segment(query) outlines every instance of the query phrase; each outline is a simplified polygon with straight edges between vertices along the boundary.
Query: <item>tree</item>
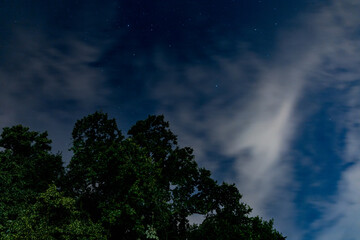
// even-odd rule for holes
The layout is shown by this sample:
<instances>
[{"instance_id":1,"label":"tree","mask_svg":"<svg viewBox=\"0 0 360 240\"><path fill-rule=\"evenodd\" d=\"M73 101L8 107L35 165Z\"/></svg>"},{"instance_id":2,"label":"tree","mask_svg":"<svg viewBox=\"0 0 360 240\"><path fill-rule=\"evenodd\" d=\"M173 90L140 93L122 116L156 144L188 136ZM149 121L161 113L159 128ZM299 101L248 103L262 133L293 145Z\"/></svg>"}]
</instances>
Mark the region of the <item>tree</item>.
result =
<instances>
[{"instance_id":1,"label":"tree","mask_svg":"<svg viewBox=\"0 0 360 240\"><path fill-rule=\"evenodd\" d=\"M240 202L242 196L241 195L235 185L230 185L226 183L221 184L223 185L219 185L214 188L214 194L212 198L215 200L214 208L209 212L206 215L205 219L202 224L192 226L189 235L189 239L228 240L246 239L257 240L284 240L285 238L273 228L273 220L265 221L258 217L250 217L251 208L245 204Z\"/></svg>"},{"instance_id":2,"label":"tree","mask_svg":"<svg viewBox=\"0 0 360 240\"><path fill-rule=\"evenodd\" d=\"M78 195L87 194L94 192L104 184L105 184L103 177L107 170L105 167L107 160L103 155L111 147L120 143L123 139L121 132L117 127L116 121L113 119L108 119L108 115L96 111L95 113L77 121L73 130L72 135L73 145L70 150L72 150L74 154L68 167L67 177L71 184L72 188Z\"/></svg>"},{"instance_id":3,"label":"tree","mask_svg":"<svg viewBox=\"0 0 360 240\"><path fill-rule=\"evenodd\" d=\"M193 150L188 147L182 148L178 147L177 138L169 128L169 123L164 120L164 116L160 116L150 116L146 119L138 122L129 130L128 134L147 154L160 168L161 173L158 180L161 184L161 188L168 193L168 200L171 213L171 218L168 224L165 236L171 235L175 239L185 239L189 224L188 217L193 214L206 212L205 206L209 204L202 197L201 188L205 189L202 185L202 181L216 183L210 178L210 174L200 174L207 172L203 169L199 169L194 159Z\"/></svg>"},{"instance_id":4,"label":"tree","mask_svg":"<svg viewBox=\"0 0 360 240\"><path fill-rule=\"evenodd\" d=\"M130 129L126 138L121 133L114 119L109 119L107 114L96 112L77 121L72 134L73 144L71 148L74 154L64 174L60 155L51 153L50 141L45 133L34 132L20 125L4 129L0 139L0 225L0 235L2 239L133 239L183 240L188 239L250 239L257 240L264 239L281 240L285 238L273 228L273 221L265 221L259 217L250 217L251 208L241 201L241 195L234 184L219 183L211 177L211 171L198 167L191 147L180 147L177 142L177 138L171 131L163 116L150 116L146 119L138 122ZM192 214L202 214L205 219L201 225L191 225L188 219Z\"/></svg>"},{"instance_id":5,"label":"tree","mask_svg":"<svg viewBox=\"0 0 360 240\"><path fill-rule=\"evenodd\" d=\"M3 231L1 234L2 239L14 240L19 239L30 240L34 239L41 240L70 240L74 239L81 240L97 240L106 239L105 235L103 234L104 230L99 224L95 224L88 219L87 219L75 208L75 200L68 197L64 197L62 193L57 190L55 185L50 185L48 189L43 193L41 193L34 204L30 205L27 209L22 211L17 219L11 223L7 231Z\"/></svg>"},{"instance_id":6,"label":"tree","mask_svg":"<svg viewBox=\"0 0 360 240\"><path fill-rule=\"evenodd\" d=\"M102 214L101 222L108 228L111 239L143 239L150 230L157 234L166 225L170 218L166 194L160 187L158 180L161 173L157 165L152 162L151 158L147 157L144 151L139 148L130 138L121 143L118 147L110 149L111 154L107 154L112 167L109 174L112 178L102 190L103 196L98 204Z\"/></svg>"},{"instance_id":7,"label":"tree","mask_svg":"<svg viewBox=\"0 0 360 240\"><path fill-rule=\"evenodd\" d=\"M97 112L78 121L75 125L73 133L73 146L74 156L69 166L68 176L72 183L74 193L78 194L79 203L83 208L95 221L100 221L107 230L110 239L144 239L151 237L155 239L221 239L245 238L260 239L255 236L267 236L272 239L285 239L273 229L272 223L248 216L251 210L248 206L241 202L241 196L236 187L225 183L219 184L211 178L211 172L199 167L194 159L193 151L190 147L180 148L177 143L177 138L169 128L169 123L165 121L163 116L149 116L146 120L138 121L128 132L128 138L124 139L116 125L115 120L111 119L105 114ZM206 216L204 223L199 226L191 226L187 218L193 214L201 214ZM79 182L71 176L78 176Z\"/></svg>"},{"instance_id":8,"label":"tree","mask_svg":"<svg viewBox=\"0 0 360 240\"><path fill-rule=\"evenodd\" d=\"M50 145L51 141L48 137L47 132L40 133L28 130L29 128L18 125L10 128L4 128L0 139L0 147L3 149L0 152L0 227L4 228L8 222L16 219L21 211L29 204L33 203L39 193L45 191L49 183L58 183L63 175L64 171L60 154L52 154Z\"/></svg>"},{"instance_id":9,"label":"tree","mask_svg":"<svg viewBox=\"0 0 360 240\"><path fill-rule=\"evenodd\" d=\"M97 112L78 121L73 131L73 149L74 155L68 167L68 182L72 184L70 191L78 200L80 206L85 211L96 221L100 221L109 231L108 235L113 239L123 238L128 239L134 239L145 236L149 231L153 230L155 225L159 228L166 223L163 217L161 223L154 220L159 216L166 216L166 196L159 187L158 179L160 174L159 168L132 139L123 140L123 137L117 127L115 120L109 119L106 114Z\"/></svg>"}]
</instances>

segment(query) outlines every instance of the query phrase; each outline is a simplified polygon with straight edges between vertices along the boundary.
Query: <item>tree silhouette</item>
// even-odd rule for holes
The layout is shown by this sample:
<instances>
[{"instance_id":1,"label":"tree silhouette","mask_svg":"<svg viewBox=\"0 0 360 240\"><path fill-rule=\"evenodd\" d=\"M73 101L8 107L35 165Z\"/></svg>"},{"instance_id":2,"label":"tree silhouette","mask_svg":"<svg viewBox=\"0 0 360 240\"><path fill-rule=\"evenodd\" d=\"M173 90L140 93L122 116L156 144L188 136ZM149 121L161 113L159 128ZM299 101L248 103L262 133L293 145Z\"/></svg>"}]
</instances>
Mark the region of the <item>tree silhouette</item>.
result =
<instances>
[{"instance_id":1,"label":"tree silhouette","mask_svg":"<svg viewBox=\"0 0 360 240\"><path fill-rule=\"evenodd\" d=\"M96 112L77 121L72 134L73 143L71 149L74 154L64 174L61 157L50 153L50 141L45 133L39 134L21 126L10 128L4 128L0 142L0 146L4 148L0 153L0 207L0 226L4 239L25 239L26 232L35 239L53 239L172 239L176 240L193 239L286 239L273 228L273 221L265 221L258 217L249 217L250 207L241 202L241 195L234 184L219 183L211 177L210 171L197 166L191 147L180 147L177 142L177 137L171 131L163 116L150 116L146 119L137 122L128 132L127 137L123 136L114 119L110 119L106 113ZM203 215L204 221L199 225L191 224L188 219L194 214ZM47 185L56 183L61 191L56 190L55 185Z\"/></svg>"}]
</instances>

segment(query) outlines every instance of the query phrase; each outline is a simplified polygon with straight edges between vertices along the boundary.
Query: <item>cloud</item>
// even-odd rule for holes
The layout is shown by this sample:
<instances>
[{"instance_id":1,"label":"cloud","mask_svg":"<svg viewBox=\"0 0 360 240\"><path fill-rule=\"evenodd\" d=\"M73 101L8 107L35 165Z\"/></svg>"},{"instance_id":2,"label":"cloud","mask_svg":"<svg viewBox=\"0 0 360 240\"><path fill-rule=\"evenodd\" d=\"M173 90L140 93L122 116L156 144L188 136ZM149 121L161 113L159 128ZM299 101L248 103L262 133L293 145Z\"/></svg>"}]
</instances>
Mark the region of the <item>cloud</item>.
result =
<instances>
[{"instance_id":1,"label":"cloud","mask_svg":"<svg viewBox=\"0 0 360 240\"><path fill-rule=\"evenodd\" d=\"M164 74L161 78L166 79L153 89L154 98L158 99L163 105L159 112L165 113L174 127L175 133L179 134L181 142L195 148L195 153L200 164L216 172L223 164L210 156L215 152L233 160L227 171L235 170L236 177L225 179L235 182L244 196L244 200L254 208L254 214L259 214L267 219L276 215L277 226L281 226L280 230L292 232L291 239L298 239L301 234L295 226L295 219L294 192L289 191L293 184L292 164L285 156L294 134L300 116L294 111L307 74L307 70L313 63L306 53L297 56L299 62L295 61L286 62L278 58L273 64L262 60L252 54L240 49L237 58L230 59L214 56L210 65L191 65L178 69L168 61L158 60L158 65Z\"/></svg>"},{"instance_id":2,"label":"cloud","mask_svg":"<svg viewBox=\"0 0 360 240\"><path fill-rule=\"evenodd\" d=\"M358 239L360 222L359 218L360 208L360 192L358 186L360 179L360 165L356 164L343 173L343 177L337 186L338 190L338 195L336 195L332 204L323 204L324 216L313 224L313 228L317 229L321 229L320 233L314 238L320 240L350 239Z\"/></svg>"},{"instance_id":3,"label":"cloud","mask_svg":"<svg viewBox=\"0 0 360 240\"><path fill-rule=\"evenodd\" d=\"M39 131L49 130L51 138L56 138L54 149L63 151L66 155L68 147L64 142L68 142L70 138L71 128L76 119L98 107L107 103L107 96L110 92L101 69L97 69L92 66L102 53L101 47L95 47L80 41L75 37L64 35L62 39L57 39L43 32L26 30L20 28L15 30L11 40L12 44L4 51L5 58L0 67L0 77L1 81L0 94L0 123L1 127L17 124L27 125Z\"/></svg>"},{"instance_id":4,"label":"cloud","mask_svg":"<svg viewBox=\"0 0 360 240\"><path fill-rule=\"evenodd\" d=\"M297 178L293 159L289 156L299 131L304 131L302 121L311 115L308 109L299 109L299 103L306 108L312 108L314 103L307 92L320 92L325 89L334 89L337 95L328 97L337 104L335 122L340 132L345 132L344 147L341 153L345 163L352 164L342 172L340 181L335 186L337 193L330 199L321 199L316 206L323 213L312 225L312 231L319 232L317 239L350 239L359 234L357 217L360 213L358 202L360 131L360 112L359 103L360 89L357 85L360 79L360 48L358 32L360 21L360 4L357 0L331 1L311 12L305 13L296 20L290 29L283 29L279 35L276 49L270 58L266 59L253 53L247 43L234 43L231 57L213 52L205 53L209 57L203 62L193 61L185 63L166 54L166 50L157 49L140 64L151 62L151 70L148 74L149 79L161 79L149 86L149 95L159 103L158 112L165 114L175 133L179 135L180 143L194 147L196 156L201 165L216 171L225 171L225 180L235 182L254 212L266 218L274 217L276 226L291 239L301 239L308 230L299 228L297 221L298 216L296 199L301 183ZM49 130L52 138L57 140L54 148L65 151L64 140L70 137L71 128L75 120L99 107L107 104L111 90L101 69L93 66L103 53L103 47L85 43L71 33L60 34L63 39L57 39L44 31L17 28L9 41L10 45L2 53L0 68L0 126L18 123L25 124L40 130ZM214 155L219 156L226 161L226 170ZM223 42L220 36L212 42Z\"/></svg>"},{"instance_id":5,"label":"cloud","mask_svg":"<svg viewBox=\"0 0 360 240\"><path fill-rule=\"evenodd\" d=\"M359 190L358 186L360 175L360 165L359 161L360 151L360 121L359 88L360 72L358 67L360 62L360 58L358 54L360 50L359 37L360 17L358 13L360 9L360 2L349 0L347 1L333 1L327 6L323 7L320 11L309 16L308 21L314 20L314 31L318 32L319 42L315 42L318 54L321 61L319 65L314 66L314 70L319 74L312 86L316 86L322 88L334 89L336 94L328 97L327 101L334 101L334 117L338 130L339 134L338 138L342 138L342 132L344 132L344 147L341 153L341 156L344 162L344 167L340 170L340 181L334 185L337 193L330 199L323 199L315 205L322 213L320 217L312 225L312 230L319 233L313 238L321 240L324 239L330 240L334 239L357 239L360 233L358 217L360 213L359 194Z\"/></svg>"},{"instance_id":6,"label":"cloud","mask_svg":"<svg viewBox=\"0 0 360 240\"><path fill-rule=\"evenodd\" d=\"M359 62L359 48L357 31L360 20L360 2L347 0L331 2L301 16L297 20L296 30L285 30L280 34L276 54L269 60L265 60L248 51L242 44L239 48L234 47L235 57L211 55L211 60L203 64L199 63L177 67L176 61L169 59L162 53L158 53L154 59L160 72L160 78L165 79L152 89L153 97L163 104L159 111L166 114L185 143L195 147L196 154L200 154L200 163L211 168L215 171L220 168L221 162L213 161L209 153L216 151L234 160L232 167L236 172L236 178L230 179L236 182L245 199L254 209L255 213L267 217L275 217L277 226L292 239L301 239L307 230L296 226L297 215L295 198L297 193L296 187L301 187L301 183L297 182L293 161L288 156L303 119L310 116L306 109L299 109L299 103L311 104L311 99L307 99L308 91L319 92L327 88L334 88L337 92L336 101L341 101L338 105L353 105L347 113L335 119L339 127L346 129L346 144L343 158L351 162L358 161L360 141L359 106L358 88L348 88L360 79ZM359 168L356 164L343 173L334 204L329 204L328 200L323 200L321 210L325 210L320 220L326 222L336 218L340 219L331 227L339 232L354 232L356 220L353 213L359 211L358 204L349 204L349 197L354 202L351 192L357 190L354 184L358 184ZM344 239L345 235L339 238L325 234L321 239ZM313 230L321 231L321 226L316 224ZM344 214L334 214L342 210Z\"/></svg>"},{"instance_id":7,"label":"cloud","mask_svg":"<svg viewBox=\"0 0 360 240\"><path fill-rule=\"evenodd\" d=\"M340 112L338 116L337 121L338 127L345 132L344 147L342 154L344 165L340 180L334 187L338 191L330 200L321 202L319 208L322 213L322 217L313 223L312 228L320 230L316 239L321 240L325 239L329 240L336 239L358 239L360 232L359 228L360 224L359 220L360 208L360 191L359 187L360 175L360 121L359 90L359 86L353 86L342 94L342 99L341 106L348 110ZM360 79L360 73L357 78Z\"/></svg>"}]
</instances>

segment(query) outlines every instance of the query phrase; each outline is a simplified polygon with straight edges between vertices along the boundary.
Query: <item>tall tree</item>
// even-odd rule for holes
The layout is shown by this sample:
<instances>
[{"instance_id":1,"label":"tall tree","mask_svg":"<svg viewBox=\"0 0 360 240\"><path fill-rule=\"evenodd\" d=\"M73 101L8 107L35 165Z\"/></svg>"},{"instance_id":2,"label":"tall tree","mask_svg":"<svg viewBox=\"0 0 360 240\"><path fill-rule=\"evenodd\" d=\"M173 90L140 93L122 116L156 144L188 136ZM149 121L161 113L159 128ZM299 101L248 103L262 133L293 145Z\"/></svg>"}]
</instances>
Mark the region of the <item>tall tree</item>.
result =
<instances>
[{"instance_id":1,"label":"tall tree","mask_svg":"<svg viewBox=\"0 0 360 240\"><path fill-rule=\"evenodd\" d=\"M77 121L72 132L72 139L73 143L71 149L74 154L67 168L67 176L63 185L67 192L77 199L82 209L88 212L93 219L97 220L101 218L101 214L98 208L99 203L102 192L108 186L107 181L111 181L112 178L108 171L111 171L109 159L105 153L114 146L117 146L123 139L121 132L118 128L115 120L108 118L107 114L99 112L98 111Z\"/></svg>"},{"instance_id":2,"label":"tall tree","mask_svg":"<svg viewBox=\"0 0 360 240\"><path fill-rule=\"evenodd\" d=\"M129 137L135 141L147 154L151 158L153 162L159 165L161 173L158 180L161 184L162 189L168 194L169 205L172 217L169 223L167 231L172 237L183 239L186 237L186 232L189 225L187 217L199 210L194 205L194 194L196 190L199 179L200 173L194 158L192 149L188 147L184 148L179 148L177 141L177 137L173 134L169 128L169 123L164 120L164 116L160 116L150 116L146 119L138 122L128 131Z\"/></svg>"},{"instance_id":3,"label":"tall tree","mask_svg":"<svg viewBox=\"0 0 360 240\"><path fill-rule=\"evenodd\" d=\"M114 119L109 119L107 114L97 112L76 122L73 134L73 149L74 155L68 167L67 176L70 192L77 200L82 210L88 213L94 221L101 223L108 232L109 239L233 239L267 239L285 239L273 229L272 222L266 222L259 218L248 217L251 209L241 201L241 196L235 185L221 184L211 178L211 172L199 167L194 159L193 150L188 147L182 148L178 146L177 138L171 131L163 116L150 116L146 119L138 122L130 129L126 140L121 134L117 127ZM202 214L206 220L199 226L191 226L188 219L192 214Z\"/></svg>"},{"instance_id":4,"label":"tall tree","mask_svg":"<svg viewBox=\"0 0 360 240\"><path fill-rule=\"evenodd\" d=\"M64 171L60 154L52 154L50 145L51 141L48 137L47 132L40 133L28 130L29 128L18 125L10 128L4 128L0 139L0 146L2 149L0 152L0 227L6 225L8 221L15 220L24 208L35 201L37 195L47 189L49 183L58 183L63 175Z\"/></svg>"},{"instance_id":5,"label":"tall tree","mask_svg":"<svg viewBox=\"0 0 360 240\"><path fill-rule=\"evenodd\" d=\"M121 132L118 128L115 119L108 119L107 114L96 112L77 121L72 133L73 146L71 148L74 154L68 167L69 170L67 175L74 190L79 194L88 194L95 191L98 188L104 183L102 177L103 177L107 160L104 154L111 146L119 144L123 139Z\"/></svg>"},{"instance_id":6,"label":"tall tree","mask_svg":"<svg viewBox=\"0 0 360 240\"><path fill-rule=\"evenodd\" d=\"M19 217L11 223L9 227L6 231L2 231L0 235L1 239L15 240L19 239L28 240L38 239L36 240L70 240L74 239L79 240L105 240L106 238L103 228L99 224L95 224L84 216L76 209L75 200L69 197L65 197L62 193L57 190L55 185L50 185L48 189L43 193L40 194L35 203L27 207L25 211L21 212Z\"/></svg>"},{"instance_id":7,"label":"tall tree","mask_svg":"<svg viewBox=\"0 0 360 240\"><path fill-rule=\"evenodd\" d=\"M118 128L114 119L108 119L106 114L97 112L78 121L75 125L73 133L73 147L74 155L68 167L67 179L71 186L71 190L82 208L96 221L100 221L108 228L111 239L135 239L153 231L155 225L159 228L167 223L163 217L161 223L155 220L160 216L164 216L167 210L165 195L159 187L158 179L160 174L159 167L153 163L145 151L138 146L132 139L123 140L123 136Z\"/></svg>"},{"instance_id":8,"label":"tall tree","mask_svg":"<svg viewBox=\"0 0 360 240\"><path fill-rule=\"evenodd\" d=\"M177 143L177 138L171 131L169 127L169 123L165 121L163 116L150 116L146 119L138 122L129 130L128 134L140 147L146 151L149 157L161 167L160 181L164 190L170 194L169 206L171 210L170 230L172 237L169 239L276 239L286 239L274 229L271 221L267 222L257 217L253 218L248 216L251 211L250 207L240 201L242 197L235 185L224 183L220 185L216 181L212 179L210 171L198 167L197 163L195 162L192 149L188 147L180 148ZM205 216L205 222L199 226L189 226L188 217L194 214L201 214Z\"/></svg>"}]
</instances>

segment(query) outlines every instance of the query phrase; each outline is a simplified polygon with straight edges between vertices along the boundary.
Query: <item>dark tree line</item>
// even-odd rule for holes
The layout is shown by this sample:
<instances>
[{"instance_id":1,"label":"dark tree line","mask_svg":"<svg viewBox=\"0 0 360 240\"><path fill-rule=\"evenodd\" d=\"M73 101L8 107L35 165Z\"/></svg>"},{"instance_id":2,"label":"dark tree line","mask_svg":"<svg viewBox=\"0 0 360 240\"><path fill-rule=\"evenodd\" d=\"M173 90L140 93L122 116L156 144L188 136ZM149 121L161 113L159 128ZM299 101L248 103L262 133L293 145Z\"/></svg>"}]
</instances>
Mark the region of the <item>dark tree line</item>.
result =
<instances>
[{"instance_id":1,"label":"dark tree line","mask_svg":"<svg viewBox=\"0 0 360 240\"><path fill-rule=\"evenodd\" d=\"M118 128L115 120L108 118L107 114L97 112L76 122L72 135L72 146L73 156L70 163L65 169L60 155L51 153L51 143L46 132L42 133L34 132L20 125L3 129L0 141L0 239L62 239L66 240L81 239L182 239L207 239L211 240L232 239L272 240L285 239L279 232L274 229L272 221L265 221L258 217L250 217L251 208L240 201L242 196L234 184L220 183L211 178L210 171L199 167L194 159L193 151L190 147L180 148L177 142L177 137L170 131L168 122L164 121L164 116L150 116L145 120L139 121L130 129L126 138ZM202 214L205 219L201 225L190 224L188 218L194 214Z\"/></svg>"}]
</instances>

